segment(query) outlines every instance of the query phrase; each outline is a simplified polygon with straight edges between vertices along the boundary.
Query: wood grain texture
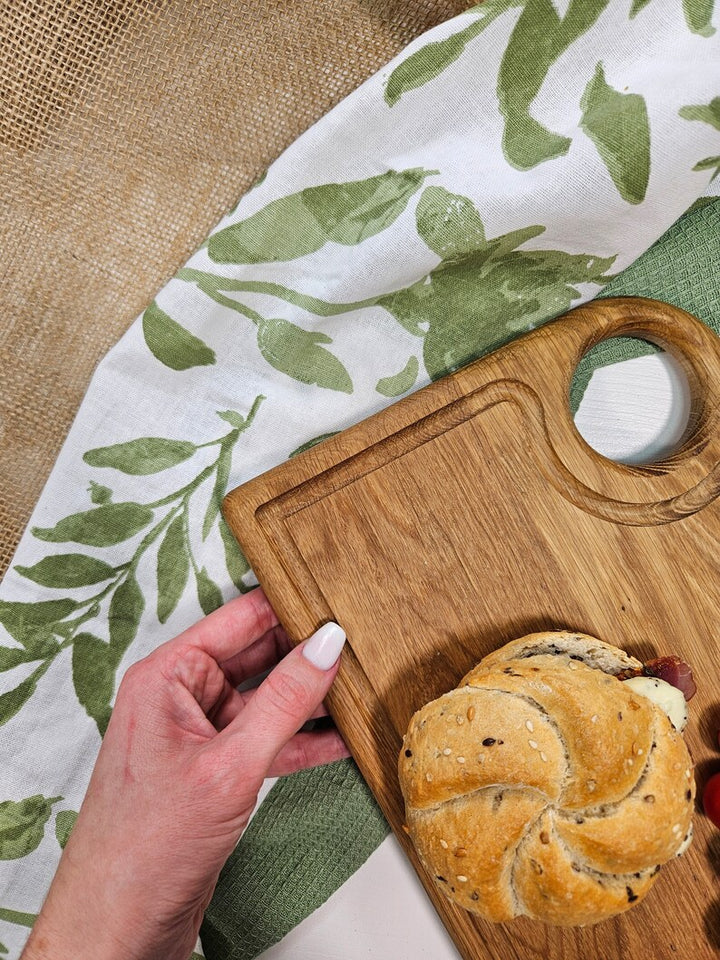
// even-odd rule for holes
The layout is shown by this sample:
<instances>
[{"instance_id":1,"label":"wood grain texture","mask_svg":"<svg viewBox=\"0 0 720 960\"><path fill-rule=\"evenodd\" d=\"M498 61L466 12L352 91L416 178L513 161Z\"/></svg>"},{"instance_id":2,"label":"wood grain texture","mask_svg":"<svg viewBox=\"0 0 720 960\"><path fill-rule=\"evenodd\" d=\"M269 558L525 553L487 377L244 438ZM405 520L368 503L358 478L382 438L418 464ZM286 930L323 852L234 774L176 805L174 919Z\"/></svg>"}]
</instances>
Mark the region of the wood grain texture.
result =
<instances>
[{"instance_id":1,"label":"wood grain texture","mask_svg":"<svg viewBox=\"0 0 720 960\"><path fill-rule=\"evenodd\" d=\"M224 513L286 629L297 642L330 618L345 626L349 639L329 707L360 767L464 958L507 960L551 957L555 960L708 958L720 955L719 836L700 813L696 818L696 839L688 855L668 866L644 903L618 919L588 928L565 931L520 918L506 925L486 924L448 902L425 876L405 832L396 764L402 736L414 710L452 687L485 654L513 638L538 630L568 628L593 634L643 659L674 652L694 665L698 686L686 739L696 761L699 787L719 762L715 736L720 720L720 644L717 639L720 585L717 556L720 531L720 346L717 337L687 313L640 297L590 303L407 398L227 495ZM576 432L567 401L576 363L594 343L611 336L633 334L661 344L679 360L688 377L692 396L690 424L680 448L664 461L644 466L625 466L600 457Z\"/></svg>"}]
</instances>

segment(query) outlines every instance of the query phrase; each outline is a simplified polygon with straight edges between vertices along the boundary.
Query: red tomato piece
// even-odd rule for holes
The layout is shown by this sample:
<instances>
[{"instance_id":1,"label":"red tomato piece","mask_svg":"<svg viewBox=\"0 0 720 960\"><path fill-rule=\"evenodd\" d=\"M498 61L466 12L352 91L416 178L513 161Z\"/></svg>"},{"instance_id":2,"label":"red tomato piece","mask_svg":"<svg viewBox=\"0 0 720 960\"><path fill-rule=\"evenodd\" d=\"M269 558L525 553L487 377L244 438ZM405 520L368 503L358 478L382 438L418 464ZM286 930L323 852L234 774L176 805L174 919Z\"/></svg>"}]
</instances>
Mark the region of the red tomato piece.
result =
<instances>
[{"instance_id":1,"label":"red tomato piece","mask_svg":"<svg viewBox=\"0 0 720 960\"><path fill-rule=\"evenodd\" d=\"M720 828L720 773L715 773L708 781L705 786L703 793L703 807L706 814L714 825Z\"/></svg>"}]
</instances>

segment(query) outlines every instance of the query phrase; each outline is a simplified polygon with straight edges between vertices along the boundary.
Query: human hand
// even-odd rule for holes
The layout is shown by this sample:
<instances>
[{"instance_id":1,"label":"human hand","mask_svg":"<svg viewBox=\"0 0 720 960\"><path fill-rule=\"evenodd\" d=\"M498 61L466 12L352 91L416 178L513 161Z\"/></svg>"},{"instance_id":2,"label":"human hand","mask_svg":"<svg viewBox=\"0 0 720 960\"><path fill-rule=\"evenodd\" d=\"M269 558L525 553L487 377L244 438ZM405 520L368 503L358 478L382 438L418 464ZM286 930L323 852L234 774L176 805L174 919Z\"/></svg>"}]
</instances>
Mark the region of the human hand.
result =
<instances>
[{"instance_id":1,"label":"human hand","mask_svg":"<svg viewBox=\"0 0 720 960\"><path fill-rule=\"evenodd\" d=\"M251 816L264 778L335 760L348 754L338 731L297 732L310 717L322 715L322 702L335 677L345 633L335 624L328 624L293 650L261 589L230 602L129 669L119 688L114 709L79 815L46 900L24 952L25 960L188 960L219 873ZM235 688L279 662L256 689L241 693Z\"/></svg>"}]
</instances>

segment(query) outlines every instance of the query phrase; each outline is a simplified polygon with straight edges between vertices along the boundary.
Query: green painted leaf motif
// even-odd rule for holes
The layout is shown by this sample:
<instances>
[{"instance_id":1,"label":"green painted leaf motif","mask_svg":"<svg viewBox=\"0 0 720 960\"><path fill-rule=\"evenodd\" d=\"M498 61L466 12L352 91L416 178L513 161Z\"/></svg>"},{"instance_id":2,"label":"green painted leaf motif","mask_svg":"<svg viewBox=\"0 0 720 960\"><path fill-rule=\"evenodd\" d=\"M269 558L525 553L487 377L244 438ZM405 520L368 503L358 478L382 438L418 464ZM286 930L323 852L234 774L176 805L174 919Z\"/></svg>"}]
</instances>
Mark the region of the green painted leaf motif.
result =
<instances>
[{"instance_id":1,"label":"green painted leaf motif","mask_svg":"<svg viewBox=\"0 0 720 960\"><path fill-rule=\"evenodd\" d=\"M444 260L454 260L485 247L486 241L483 223L475 206L468 198L454 194L439 186L430 186L425 189L421 195L416 211L416 221L418 233L428 247Z\"/></svg>"},{"instance_id":2,"label":"green painted leaf motif","mask_svg":"<svg viewBox=\"0 0 720 960\"><path fill-rule=\"evenodd\" d=\"M0 723L4 723L19 710L35 691L37 681L60 650L59 642L46 630L36 627L36 632L26 637L24 647L0 647L0 672L10 671L20 665L41 660L43 661L32 676L27 678L16 688L0 696Z\"/></svg>"},{"instance_id":3,"label":"green painted leaf motif","mask_svg":"<svg viewBox=\"0 0 720 960\"><path fill-rule=\"evenodd\" d=\"M184 522L183 516L179 515L172 522L166 532L158 551L157 562L157 581L158 585L157 608L158 621L165 623L173 613L185 589L188 580L190 563L185 541Z\"/></svg>"},{"instance_id":4,"label":"green painted leaf motif","mask_svg":"<svg viewBox=\"0 0 720 960\"><path fill-rule=\"evenodd\" d=\"M543 226L532 226L489 240L480 248L462 258L444 261L426 277L402 291L397 291L377 301L405 327L420 335L425 331L423 358L428 375L436 379L506 342L519 331L529 329L564 312L580 294L576 284L603 284L611 278L606 274L615 259L549 250L519 250L515 248L543 232ZM467 213L468 198L458 197Z\"/></svg>"},{"instance_id":5,"label":"green painted leaf motif","mask_svg":"<svg viewBox=\"0 0 720 960\"><path fill-rule=\"evenodd\" d=\"M682 4L685 20L690 31L703 37L709 37L714 35L716 31L711 22L713 15L715 0L683 0ZM630 16L633 17L651 1L649 0L633 0Z\"/></svg>"},{"instance_id":6,"label":"green painted leaf motif","mask_svg":"<svg viewBox=\"0 0 720 960\"><path fill-rule=\"evenodd\" d=\"M153 518L153 512L149 507L133 502L102 504L91 510L73 514L61 520L52 528L32 528L33 535L43 541L59 543L74 542L92 546L103 547L114 545L131 538L151 522Z\"/></svg>"},{"instance_id":7,"label":"green painted leaf motif","mask_svg":"<svg viewBox=\"0 0 720 960\"><path fill-rule=\"evenodd\" d=\"M15 688L0 695L0 725L4 724L17 714L32 696L35 692L38 681L45 671L47 663L43 663L27 678Z\"/></svg>"},{"instance_id":8,"label":"green painted leaf motif","mask_svg":"<svg viewBox=\"0 0 720 960\"><path fill-rule=\"evenodd\" d=\"M13 860L26 856L37 848L43 838L45 826L51 814L53 804L62 799L61 797L47 798L41 795L36 795L17 802L7 800L0 804L0 860Z\"/></svg>"},{"instance_id":9,"label":"green painted leaf motif","mask_svg":"<svg viewBox=\"0 0 720 960\"><path fill-rule=\"evenodd\" d=\"M59 846L64 850L79 813L71 810L64 810L57 813L55 824L55 833Z\"/></svg>"},{"instance_id":10,"label":"green painted leaf motif","mask_svg":"<svg viewBox=\"0 0 720 960\"><path fill-rule=\"evenodd\" d=\"M720 97L716 97L707 105L692 105L681 108L678 115L690 121L700 121L708 124L720 131ZM706 158L698 162L692 169L696 171L713 170L712 181L720 174L720 156Z\"/></svg>"},{"instance_id":11,"label":"green painted leaf motif","mask_svg":"<svg viewBox=\"0 0 720 960\"><path fill-rule=\"evenodd\" d=\"M106 486L101 485L92 480L91 479L89 489L91 501L95 504L100 504L109 503L112 498L112 490Z\"/></svg>"},{"instance_id":12,"label":"green painted leaf motif","mask_svg":"<svg viewBox=\"0 0 720 960\"><path fill-rule=\"evenodd\" d=\"M0 647L0 672L9 671L22 664L42 660L47 661L53 658L59 651L60 645L47 628L34 628L31 632L24 635L23 647Z\"/></svg>"},{"instance_id":13,"label":"green painted leaf motif","mask_svg":"<svg viewBox=\"0 0 720 960\"><path fill-rule=\"evenodd\" d=\"M220 512L221 504L228 487L230 472L232 464L232 451L235 440L230 436L223 441L217 463L216 478L206 512L203 525L203 541L207 538ZM251 425L262 403L266 398L262 395L257 395L246 417L233 410L217 411L218 416L240 433L246 431Z\"/></svg>"},{"instance_id":14,"label":"green painted leaf motif","mask_svg":"<svg viewBox=\"0 0 720 960\"><path fill-rule=\"evenodd\" d=\"M262 355L271 366L300 382L346 393L352 393L353 387L349 374L341 362L332 353L317 344L333 342L325 333L307 331L283 319L264 319L258 329L258 346Z\"/></svg>"},{"instance_id":15,"label":"green painted leaf motif","mask_svg":"<svg viewBox=\"0 0 720 960\"><path fill-rule=\"evenodd\" d=\"M224 548L226 567L232 581L236 588L242 593L247 592L253 588L244 583L243 578L250 570L250 566L225 521L221 518L219 525L219 529Z\"/></svg>"},{"instance_id":16,"label":"green painted leaf motif","mask_svg":"<svg viewBox=\"0 0 720 960\"><path fill-rule=\"evenodd\" d=\"M530 109L544 82L551 67L568 48L576 40L594 24L608 4L610 0L571 0L564 17L560 18L551 0L527 0L505 50L498 74L498 96L500 109L505 121L503 148L507 161L518 170L528 170L543 162L567 154L571 142L569 138L552 132L531 116Z\"/></svg>"},{"instance_id":17,"label":"green painted leaf motif","mask_svg":"<svg viewBox=\"0 0 720 960\"><path fill-rule=\"evenodd\" d=\"M706 158L706 159L699 162L692 169L696 171L702 171L710 169L714 171L711 181L715 179L720 173L720 156Z\"/></svg>"},{"instance_id":18,"label":"green painted leaf motif","mask_svg":"<svg viewBox=\"0 0 720 960\"><path fill-rule=\"evenodd\" d=\"M491 259L497 261L516 250L516 248L531 240L545 232L545 227L540 225L535 225L525 228L517 229L487 242L487 259Z\"/></svg>"},{"instance_id":19,"label":"green painted leaf motif","mask_svg":"<svg viewBox=\"0 0 720 960\"><path fill-rule=\"evenodd\" d=\"M395 397L400 396L410 390L415 383L419 372L419 362L417 357L411 355L404 369L397 374L379 380L376 386L376 391L381 394L387 397Z\"/></svg>"},{"instance_id":20,"label":"green painted leaf motif","mask_svg":"<svg viewBox=\"0 0 720 960\"><path fill-rule=\"evenodd\" d=\"M473 23L461 31L440 41L428 43L413 53L391 72L385 88L385 100L392 107L409 91L420 87L437 77L462 55L468 42L477 35L477 25Z\"/></svg>"},{"instance_id":21,"label":"green painted leaf motif","mask_svg":"<svg viewBox=\"0 0 720 960\"><path fill-rule=\"evenodd\" d=\"M287 458L290 459L310 449L323 441L336 435L339 431L334 431L320 435L305 442L291 452Z\"/></svg>"},{"instance_id":22,"label":"green painted leaf motif","mask_svg":"<svg viewBox=\"0 0 720 960\"><path fill-rule=\"evenodd\" d=\"M435 79L462 55L468 43L482 33L499 15L520 4L517 0L486 0L481 6L472 11L478 18L462 30L442 40L426 44L402 61L391 73L385 88L385 100L392 107L409 91L418 88Z\"/></svg>"},{"instance_id":23,"label":"green painted leaf motif","mask_svg":"<svg viewBox=\"0 0 720 960\"><path fill-rule=\"evenodd\" d=\"M258 322L258 315L236 300L225 296L225 293L240 292L261 294L277 298L302 310L323 317L333 317L374 304L374 299L345 303L329 302L308 294L271 281L239 280L189 268L183 268L176 273L176 278L194 284L209 297L218 303Z\"/></svg>"},{"instance_id":24,"label":"green painted leaf motif","mask_svg":"<svg viewBox=\"0 0 720 960\"><path fill-rule=\"evenodd\" d=\"M18 647L14 648L0 646L0 672L4 672L13 669L21 664L29 662L37 658L31 655L26 649Z\"/></svg>"},{"instance_id":25,"label":"green painted leaf motif","mask_svg":"<svg viewBox=\"0 0 720 960\"><path fill-rule=\"evenodd\" d=\"M443 265L431 274L432 301L428 307L429 328L424 343L424 363L431 378L436 379L501 345L521 331L530 329L565 312L580 295L577 284L604 284L609 278L606 274L614 259L568 254L561 251L544 250L540 251L516 251L498 258L485 258L478 264L473 256L456 264Z\"/></svg>"},{"instance_id":26,"label":"green painted leaf motif","mask_svg":"<svg viewBox=\"0 0 720 960\"><path fill-rule=\"evenodd\" d=\"M143 594L135 577L131 573L114 593L109 607L109 627L110 645L116 665L120 662L122 657L136 636L140 620L145 606Z\"/></svg>"},{"instance_id":27,"label":"green painted leaf motif","mask_svg":"<svg viewBox=\"0 0 720 960\"><path fill-rule=\"evenodd\" d=\"M683 9L686 21L691 31L704 37L709 37L715 34L715 28L712 27L712 21L714 5L714 0L683 0Z\"/></svg>"},{"instance_id":28,"label":"green painted leaf motif","mask_svg":"<svg viewBox=\"0 0 720 960\"><path fill-rule=\"evenodd\" d=\"M88 714L97 724L100 735L104 736L111 713L110 701L113 695L116 664L114 653L106 642L89 633L81 633L76 636L73 644L72 663L73 684L78 701Z\"/></svg>"},{"instance_id":29,"label":"green painted leaf motif","mask_svg":"<svg viewBox=\"0 0 720 960\"><path fill-rule=\"evenodd\" d=\"M678 114L685 119L692 121L701 121L713 126L716 130L720 130L720 96L713 99L708 105L694 105L682 107Z\"/></svg>"},{"instance_id":30,"label":"green painted leaf motif","mask_svg":"<svg viewBox=\"0 0 720 960\"><path fill-rule=\"evenodd\" d=\"M129 475L150 475L174 467L192 457L197 449L192 442L155 437L145 437L127 442L94 449L84 453L83 460L92 467L112 468Z\"/></svg>"},{"instance_id":31,"label":"green painted leaf motif","mask_svg":"<svg viewBox=\"0 0 720 960\"><path fill-rule=\"evenodd\" d=\"M21 648L0 647L0 672L9 671L22 664L40 660L43 661L31 676L27 678L16 688L0 695L0 725L16 714L35 691L37 682L61 648L51 631L56 625L27 623L21 615L16 619L8 619L9 631L16 640L22 644Z\"/></svg>"},{"instance_id":32,"label":"green painted leaf motif","mask_svg":"<svg viewBox=\"0 0 720 960\"><path fill-rule=\"evenodd\" d=\"M43 586L53 588L76 588L100 583L114 576L115 571L112 566L98 559L78 553L49 555L30 567L17 565L15 569L19 574Z\"/></svg>"},{"instance_id":33,"label":"green painted leaf motif","mask_svg":"<svg viewBox=\"0 0 720 960\"><path fill-rule=\"evenodd\" d=\"M142 322L144 336L148 348L159 361L173 370L182 371L198 366L215 364L216 360L215 353L201 340L192 334L163 311L153 302L144 312Z\"/></svg>"},{"instance_id":34,"label":"green painted leaf motif","mask_svg":"<svg viewBox=\"0 0 720 960\"><path fill-rule=\"evenodd\" d=\"M25 636L24 645L28 653L28 660L53 658L60 651L60 643L53 634L52 630L56 631L60 636L64 636L65 624L59 622L52 627L36 627Z\"/></svg>"},{"instance_id":35,"label":"green painted leaf motif","mask_svg":"<svg viewBox=\"0 0 720 960\"><path fill-rule=\"evenodd\" d=\"M206 616L222 605L223 601L222 593L219 588L209 576L205 568L196 571L196 580L198 600L201 608Z\"/></svg>"},{"instance_id":36,"label":"green painted leaf motif","mask_svg":"<svg viewBox=\"0 0 720 960\"><path fill-rule=\"evenodd\" d=\"M243 429L245 425L245 418L240 414L233 410L227 410L225 411L217 411L217 415L235 429Z\"/></svg>"},{"instance_id":37,"label":"green painted leaf motif","mask_svg":"<svg viewBox=\"0 0 720 960\"><path fill-rule=\"evenodd\" d=\"M211 259L218 263L247 263L286 262L317 251L329 241L345 245L354 245L388 228L400 215L430 172L420 169L411 169L403 171L390 170L383 174L364 180L345 183L331 183L309 188L272 202L248 218L224 228L210 238L208 252Z\"/></svg>"},{"instance_id":38,"label":"green painted leaf motif","mask_svg":"<svg viewBox=\"0 0 720 960\"><path fill-rule=\"evenodd\" d=\"M223 444L218 460L215 480L204 519L202 533L203 541L207 538L220 512L221 503L227 489L232 461L232 446Z\"/></svg>"},{"instance_id":39,"label":"green painted leaf motif","mask_svg":"<svg viewBox=\"0 0 720 960\"><path fill-rule=\"evenodd\" d=\"M303 191L303 204L318 224L329 241L348 246L355 245L390 227L404 211L409 201L430 174L436 171L426 171L420 167L397 172L392 170L367 180L343 184L314 187Z\"/></svg>"},{"instance_id":40,"label":"green painted leaf motif","mask_svg":"<svg viewBox=\"0 0 720 960\"><path fill-rule=\"evenodd\" d=\"M3 944L0 941L0 954L6 954L9 952L7 947Z\"/></svg>"},{"instance_id":41,"label":"green painted leaf motif","mask_svg":"<svg viewBox=\"0 0 720 960\"><path fill-rule=\"evenodd\" d=\"M607 84L602 64L598 62L594 76L587 85L580 103L583 112L580 125L583 130L593 142L615 185L623 199L632 204L640 203L645 199L650 173L650 131L646 104L644 98L638 94L624 93L615 90Z\"/></svg>"},{"instance_id":42,"label":"green painted leaf motif","mask_svg":"<svg viewBox=\"0 0 720 960\"><path fill-rule=\"evenodd\" d=\"M405 329L413 335L421 337L426 334L428 323L428 306L434 298L434 293L426 277L412 285L378 298L377 305L387 310L401 325Z\"/></svg>"},{"instance_id":43,"label":"green painted leaf motif","mask_svg":"<svg viewBox=\"0 0 720 960\"><path fill-rule=\"evenodd\" d=\"M37 918L37 914L33 914L0 907L0 920L10 923L27 927L32 928Z\"/></svg>"},{"instance_id":44,"label":"green painted leaf motif","mask_svg":"<svg viewBox=\"0 0 720 960\"><path fill-rule=\"evenodd\" d=\"M35 642L39 633L45 636L49 636L49 626L65 619L79 607L80 603L68 598L28 603L9 601L0 601L0 621L11 636L16 640L24 645Z\"/></svg>"},{"instance_id":45,"label":"green painted leaf motif","mask_svg":"<svg viewBox=\"0 0 720 960\"><path fill-rule=\"evenodd\" d=\"M242 433L250 427L262 403L267 398L263 395L258 395L255 399L246 417L234 410L216 411L218 416L233 427Z\"/></svg>"}]
</instances>

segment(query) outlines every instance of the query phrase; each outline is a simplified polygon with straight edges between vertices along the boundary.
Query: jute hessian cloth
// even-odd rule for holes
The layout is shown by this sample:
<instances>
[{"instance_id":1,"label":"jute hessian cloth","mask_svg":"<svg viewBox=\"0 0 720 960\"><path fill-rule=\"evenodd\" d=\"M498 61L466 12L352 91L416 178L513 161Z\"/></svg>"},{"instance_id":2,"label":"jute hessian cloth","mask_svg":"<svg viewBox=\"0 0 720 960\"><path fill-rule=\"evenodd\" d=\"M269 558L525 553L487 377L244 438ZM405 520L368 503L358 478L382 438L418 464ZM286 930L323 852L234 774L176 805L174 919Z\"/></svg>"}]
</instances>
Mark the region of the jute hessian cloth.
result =
<instances>
[{"instance_id":1,"label":"jute hessian cloth","mask_svg":"<svg viewBox=\"0 0 720 960\"><path fill-rule=\"evenodd\" d=\"M8 0L0 5L0 368L0 578L6 569L84 393L96 363L237 200L285 147L419 34L471 6L464 0L311 0L291 5L271 0Z\"/></svg>"}]
</instances>

